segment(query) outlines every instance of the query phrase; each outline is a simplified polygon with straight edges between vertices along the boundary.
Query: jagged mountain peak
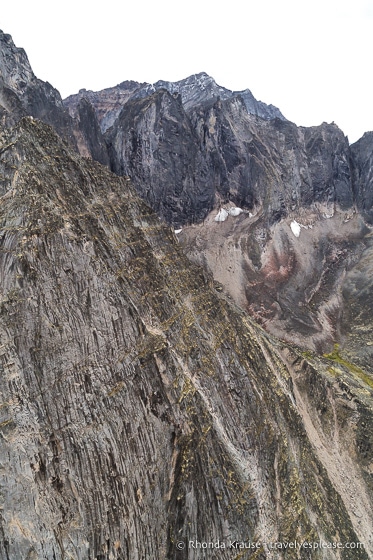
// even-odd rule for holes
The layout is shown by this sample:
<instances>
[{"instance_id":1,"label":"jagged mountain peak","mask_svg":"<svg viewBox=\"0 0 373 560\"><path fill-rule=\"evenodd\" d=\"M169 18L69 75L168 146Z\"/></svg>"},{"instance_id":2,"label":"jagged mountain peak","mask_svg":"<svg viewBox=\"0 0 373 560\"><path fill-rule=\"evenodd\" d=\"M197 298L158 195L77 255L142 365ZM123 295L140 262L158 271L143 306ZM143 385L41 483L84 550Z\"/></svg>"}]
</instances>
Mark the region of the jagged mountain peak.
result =
<instances>
[{"instance_id":1,"label":"jagged mountain peak","mask_svg":"<svg viewBox=\"0 0 373 560\"><path fill-rule=\"evenodd\" d=\"M170 90L177 91L182 90L186 88L196 88L202 90L206 89L207 87L214 88L220 88L222 92L230 91L218 85L214 78L209 75L205 72L200 72L189 76L180 80L175 81L159 80L153 84L154 88L157 89L160 87L165 87Z\"/></svg>"},{"instance_id":2,"label":"jagged mountain peak","mask_svg":"<svg viewBox=\"0 0 373 560\"><path fill-rule=\"evenodd\" d=\"M42 81L35 76L26 53L24 49L16 46L10 34L0 31L0 86L11 89L19 98L26 111L32 115L32 112L41 113L33 115L39 117L47 110L45 105L56 106L63 109L62 99L60 93L47 82ZM32 99L31 88L38 88L35 97L39 97L39 99Z\"/></svg>"},{"instance_id":3,"label":"jagged mountain peak","mask_svg":"<svg viewBox=\"0 0 373 560\"><path fill-rule=\"evenodd\" d=\"M218 85L214 79L205 72L200 72L202 73L194 74L184 79L175 82L171 82L160 80L153 85L154 89L164 88L173 93L179 93L186 110L189 109L197 104L213 100L219 98L226 99L232 95L231 91Z\"/></svg>"},{"instance_id":4,"label":"jagged mountain peak","mask_svg":"<svg viewBox=\"0 0 373 560\"><path fill-rule=\"evenodd\" d=\"M170 91L180 93L184 105L187 110L196 105L206 101L211 101L219 99L226 100L231 98L241 96L244 102L248 113L259 116L265 119L269 119L278 118L285 121L285 118L277 107L256 100L250 89L237 91L231 90L218 84L213 77L204 72L200 72L192 75L184 79L174 82L159 81L154 84L154 88L164 87Z\"/></svg>"},{"instance_id":5,"label":"jagged mountain peak","mask_svg":"<svg viewBox=\"0 0 373 560\"><path fill-rule=\"evenodd\" d=\"M155 84L163 83L167 83L172 84L177 87L187 84L190 85L197 85L203 86L212 83L217 86L215 79L211 76L205 72L200 72L191 75L187 77L173 82L165 80L158 80Z\"/></svg>"},{"instance_id":6,"label":"jagged mountain peak","mask_svg":"<svg viewBox=\"0 0 373 560\"><path fill-rule=\"evenodd\" d=\"M278 108L257 100L249 89L238 91L232 91L220 85L210 76L205 72L200 72L178 81L173 81L160 80L154 83L141 83L133 81L125 81L113 87L96 92L84 90L80 90L78 94L72 95L64 100L65 105L69 108L70 114L74 116L78 102L82 97L86 97L94 107L103 133L112 126L126 103L131 99L147 97L159 89L165 89L174 94L180 94L184 108L187 112L200 105L212 103L218 99L225 100L241 97L249 114L255 115L267 120L276 118L286 120Z\"/></svg>"},{"instance_id":7,"label":"jagged mountain peak","mask_svg":"<svg viewBox=\"0 0 373 560\"><path fill-rule=\"evenodd\" d=\"M107 151L103 141L97 118L92 108L88 107L83 103L77 105L75 119L70 116L68 110L64 107L60 93L50 84L39 79L34 74L26 53L24 49L16 47L11 36L0 31L0 115L3 126L10 127L15 125L19 119L27 115L35 117L53 126L58 133L76 150L82 155L91 157L104 164L108 165Z\"/></svg>"},{"instance_id":8,"label":"jagged mountain peak","mask_svg":"<svg viewBox=\"0 0 373 560\"><path fill-rule=\"evenodd\" d=\"M10 87L18 91L25 87L25 85L34 79L34 75L26 53L24 49L16 47L11 36L0 30L0 79Z\"/></svg>"}]
</instances>

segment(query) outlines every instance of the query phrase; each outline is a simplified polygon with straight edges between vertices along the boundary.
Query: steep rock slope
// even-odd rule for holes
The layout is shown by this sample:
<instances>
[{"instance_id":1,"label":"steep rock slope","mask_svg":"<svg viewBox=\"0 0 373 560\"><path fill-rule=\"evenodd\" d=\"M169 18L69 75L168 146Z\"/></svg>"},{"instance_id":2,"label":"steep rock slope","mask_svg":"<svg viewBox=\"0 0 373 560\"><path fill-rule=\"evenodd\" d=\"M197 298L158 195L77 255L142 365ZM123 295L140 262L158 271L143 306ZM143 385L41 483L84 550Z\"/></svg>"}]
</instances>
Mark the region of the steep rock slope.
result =
<instances>
[{"instance_id":1,"label":"steep rock slope","mask_svg":"<svg viewBox=\"0 0 373 560\"><path fill-rule=\"evenodd\" d=\"M127 180L111 175L100 166L77 157L46 124L27 118L0 138L1 301L0 450L0 560L27 559L199 559L202 553L189 542L223 542L227 548L206 550L207 558L304 559L372 559L372 388L343 364L307 357L268 336L228 299L214 290L210 277L186 259L173 234L144 203L135 196ZM296 541L300 542L342 542L342 548L270 548L270 543ZM229 542L260 542L259 548L242 550Z\"/></svg>"}]
</instances>

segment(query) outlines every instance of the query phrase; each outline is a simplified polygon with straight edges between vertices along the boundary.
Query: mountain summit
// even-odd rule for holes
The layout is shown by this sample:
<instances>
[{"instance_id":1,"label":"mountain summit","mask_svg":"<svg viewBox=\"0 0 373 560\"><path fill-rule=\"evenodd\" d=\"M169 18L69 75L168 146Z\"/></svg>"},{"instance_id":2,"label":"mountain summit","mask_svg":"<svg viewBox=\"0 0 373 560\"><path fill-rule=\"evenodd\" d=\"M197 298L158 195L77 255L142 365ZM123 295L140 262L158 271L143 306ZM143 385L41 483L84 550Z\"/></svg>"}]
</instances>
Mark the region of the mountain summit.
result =
<instances>
[{"instance_id":1,"label":"mountain summit","mask_svg":"<svg viewBox=\"0 0 373 560\"><path fill-rule=\"evenodd\" d=\"M214 79L204 72L193 75L185 79L175 82L158 81L153 87L155 91L163 87L172 93L180 93L183 104L187 110L197 104L214 101L218 99L225 100L240 96L244 101L248 113L266 119L279 118L285 120L280 110L272 105L268 105L260 101L256 100L250 90L246 89L242 91L232 91L218 85Z\"/></svg>"},{"instance_id":2,"label":"mountain summit","mask_svg":"<svg viewBox=\"0 0 373 560\"><path fill-rule=\"evenodd\" d=\"M77 94L72 95L65 99L64 102L71 114L75 115L77 103L83 98L88 99L97 113L103 132L107 130L114 122L124 104L131 99L144 98L159 90L164 89L174 95L180 95L184 107L187 111L197 105L214 102L218 100L225 100L239 97L243 99L247 112L265 119L279 118L285 120L279 109L275 107L256 100L249 89L241 91L232 91L218 85L213 78L204 72L200 72L180 81L172 82L161 80L153 84L129 81L123 82L117 86L97 92L82 90Z\"/></svg>"}]
</instances>

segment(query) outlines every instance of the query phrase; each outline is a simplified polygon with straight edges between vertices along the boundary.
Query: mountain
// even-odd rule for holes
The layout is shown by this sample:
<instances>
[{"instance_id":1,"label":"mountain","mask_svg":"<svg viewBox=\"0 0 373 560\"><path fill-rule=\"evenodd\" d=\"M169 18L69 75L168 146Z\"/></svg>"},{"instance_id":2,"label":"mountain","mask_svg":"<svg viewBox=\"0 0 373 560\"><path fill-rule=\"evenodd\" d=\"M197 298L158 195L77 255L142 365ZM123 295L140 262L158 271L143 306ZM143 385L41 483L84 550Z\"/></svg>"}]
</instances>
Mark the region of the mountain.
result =
<instances>
[{"instance_id":1,"label":"mountain","mask_svg":"<svg viewBox=\"0 0 373 560\"><path fill-rule=\"evenodd\" d=\"M284 118L277 108L256 100L249 90L234 92L220 86L204 72L177 82L160 81L155 84L124 82L115 87L98 92L82 90L64 101L72 117L76 118L79 105L83 99L90 103L95 111L108 147L111 169L116 173L130 176L139 194L168 222L177 225L192 222L200 222L214 206L217 195L227 196L228 191L241 193L250 205L253 193L246 193L251 171L246 151L247 138L240 133L230 119L237 117L226 113L240 112L239 119L250 119L250 115L269 120L276 118L283 122ZM217 127L219 131L213 145L206 146L206 131L213 129L206 119L218 120ZM220 115L222 124L215 114L216 110Z\"/></svg>"},{"instance_id":2,"label":"mountain","mask_svg":"<svg viewBox=\"0 0 373 560\"><path fill-rule=\"evenodd\" d=\"M372 398L372 246L371 221L372 133L368 133L352 147L334 123L304 129L284 119L281 114L251 115L244 92L228 92L203 73L174 84L125 82L104 92L83 92L63 105L57 91L34 76L24 51L15 47L9 35L0 34L0 59L0 298L0 560L92 560L195 560L202 558L281 560L373 559Z\"/></svg>"},{"instance_id":3,"label":"mountain","mask_svg":"<svg viewBox=\"0 0 373 560\"><path fill-rule=\"evenodd\" d=\"M350 172L350 152L347 140L336 125L324 125L310 129L297 128L293 123L277 119L267 121L248 114L243 99L237 98L200 105L187 113L180 98L176 98L163 89L148 97L127 102L115 123L105 134L109 147L112 168L116 173L129 175L140 195L145 198L166 221L176 225L202 221L212 209L222 203L230 202L252 212L261 210L265 215L268 222L272 223L286 216L289 211L314 204L324 205L327 212L337 203L343 209L351 208L354 203Z\"/></svg>"},{"instance_id":4,"label":"mountain","mask_svg":"<svg viewBox=\"0 0 373 560\"><path fill-rule=\"evenodd\" d=\"M83 100L91 105L96 114L109 149L111 170L129 176L140 194L169 223L177 225L201 222L213 208L222 203L231 202L252 212L257 206L264 210L270 223L285 217L290 211L319 204L328 215L332 212L335 204L344 211L356 207L369 222L372 202L367 194L370 190L363 175L361 187L357 187L358 178L366 161L365 155L359 159L356 150L348 145L348 140L334 123L307 128L298 127L284 118L278 109L255 100L250 91L232 92L220 86L204 72L175 83L160 81L153 85L127 82L100 92L82 90L64 101L72 117L76 118L79 105ZM367 134L366 149L372 151L372 137Z\"/></svg>"},{"instance_id":5,"label":"mountain","mask_svg":"<svg viewBox=\"0 0 373 560\"><path fill-rule=\"evenodd\" d=\"M221 559L237 558L236 542L362 542L361 548L341 550L340 559L372 558L372 429L372 388L355 371L331 358L322 360L308 356L268 336L223 294L216 291L211 277L187 260L173 233L135 194L128 180L116 177L94 162L79 157L45 124L27 117L0 138L1 198L1 359L1 523L0 560L28 558L173 559L200 557L192 542L222 542L227 548L217 550ZM277 558L309 558L308 548L276 553ZM273 558L269 545L258 545L255 558ZM318 549L312 558L332 558L330 551ZM179 552L177 541L187 547Z\"/></svg>"}]
</instances>

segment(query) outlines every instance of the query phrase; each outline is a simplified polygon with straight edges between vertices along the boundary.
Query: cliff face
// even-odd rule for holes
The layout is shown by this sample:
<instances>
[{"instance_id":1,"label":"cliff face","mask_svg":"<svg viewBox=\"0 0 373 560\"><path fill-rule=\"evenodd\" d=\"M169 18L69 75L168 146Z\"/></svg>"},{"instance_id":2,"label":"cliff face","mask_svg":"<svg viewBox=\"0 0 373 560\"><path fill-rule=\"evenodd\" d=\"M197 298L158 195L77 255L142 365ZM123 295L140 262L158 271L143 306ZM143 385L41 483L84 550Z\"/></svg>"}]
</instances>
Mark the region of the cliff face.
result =
<instances>
[{"instance_id":1,"label":"cliff face","mask_svg":"<svg viewBox=\"0 0 373 560\"><path fill-rule=\"evenodd\" d=\"M134 185L138 193L168 222L183 223L194 216L197 221L201 221L209 208L213 205L214 199L213 177L208 175L208 171L199 152L196 135L182 105L180 97L174 97L163 89L148 97L128 102L114 126L107 134L110 155L113 170L117 173L134 177ZM199 161L202 168L196 167Z\"/></svg>"},{"instance_id":2,"label":"cliff face","mask_svg":"<svg viewBox=\"0 0 373 560\"><path fill-rule=\"evenodd\" d=\"M201 554L189 542L223 542L227 548L209 551L208 558L234 559L242 553L232 542L261 542L253 557L265 559L335 558L335 549L271 549L263 542L363 542L362 548L340 548L339 559L373 558L372 522L372 389L361 376L332 357L317 360L270 338L222 294L217 292L207 274L187 260L173 234L144 203L136 197L128 181L110 174L97 164L78 158L46 124L27 118L0 138L1 216L0 278L1 282L0 469L0 560L27 559L198 559Z\"/></svg>"},{"instance_id":3,"label":"cliff face","mask_svg":"<svg viewBox=\"0 0 373 560\"><path fill-rule=\"evenodd\" d=\"M316 205L325 212L333 213L336 205L344 210L354 207L354 200L350 167L350 152L347 140L337 126L324 124L310 129L299 128L292 123L278 119L268 121L249 115L241 97L198 106L187 113L180 97L159 91L149 97L128 102L113 127L106 133L113 171L130 175L137 190L168 223L181 224L202 221L213 207L229 201L252 212L262 212L271 224L289 214L290 210Z\"/></svg>"},{"instance_id":4,"label":"cliff face","mask_svg":"<svg viewBox=\"0 0 373 560\"><path fill-rule=\"evenodd\" d=\"M353 166L354 179L355 195L357 202L358 209L369 223L373 223L373 132L366 132L363 137L351 146Z\"/></svg>"}]
</instances>

